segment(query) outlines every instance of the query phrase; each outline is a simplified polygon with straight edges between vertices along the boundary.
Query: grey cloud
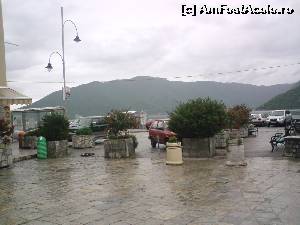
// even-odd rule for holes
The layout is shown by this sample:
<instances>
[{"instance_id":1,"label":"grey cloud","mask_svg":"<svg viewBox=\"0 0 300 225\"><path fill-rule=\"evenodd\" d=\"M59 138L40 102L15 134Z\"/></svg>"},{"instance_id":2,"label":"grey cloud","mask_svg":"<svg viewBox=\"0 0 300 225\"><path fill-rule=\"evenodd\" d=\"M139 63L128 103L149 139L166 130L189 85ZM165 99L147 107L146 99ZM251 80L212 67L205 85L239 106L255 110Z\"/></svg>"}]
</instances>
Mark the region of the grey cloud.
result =
<instances>
[{"instance_id":1,"label":"grey cloud","mask_svg":"<svg viewBox=\"0 0 300 225\"><path fill-rule=\"evenodd\" d=\"M300 48L300 34L298 30L300 21L300 3L296 0L284 1L274 0L270 3L279 6L293 6L297 12L293 15L279 16L228 16L215 16L181 17L181 2L170 0L159 1L133 0L124 1L120 0L106 1L88 0L84 1L60 0L45 0L41 1L33 0L4 0L3 5L5 24L5 36L7 40L19 43L19 47L6 46L7 57L8 79L20 81L24 80L41 81L62 81L60 60L57 56L51 60L55 68L53 72L47 73L44 68L52 51L61 50L60 23L60 4L65 5L65 17L74 20L78 26L82 42L77 44L72 41L74 37L74 30L71 25L66 25L66 51L67 81L76 82L68 84L72 86L96 80L104 81L115 79L129 78L138 75L146 75L159 76L172 79L176 76L194 75L196 77L180 79L185 81L198 80L213 80L225 82L238 82L269 85L277 83L296 82L300 71L299 66L289 67L282 69L263 71L253 71L244 73L217 75L209 75L212 73L260 67L293 63L298 61ZM30 84L14 83L14 88L20 87L27 94L36 99L40 98L52 91L60 89L61 84ZM215 4L219 1L205 1L207 5ZM251 1L251 4L262 4L261 0ZM191 4L198 4L198 1L188 0Z\"/></svg>"}]
</instances>

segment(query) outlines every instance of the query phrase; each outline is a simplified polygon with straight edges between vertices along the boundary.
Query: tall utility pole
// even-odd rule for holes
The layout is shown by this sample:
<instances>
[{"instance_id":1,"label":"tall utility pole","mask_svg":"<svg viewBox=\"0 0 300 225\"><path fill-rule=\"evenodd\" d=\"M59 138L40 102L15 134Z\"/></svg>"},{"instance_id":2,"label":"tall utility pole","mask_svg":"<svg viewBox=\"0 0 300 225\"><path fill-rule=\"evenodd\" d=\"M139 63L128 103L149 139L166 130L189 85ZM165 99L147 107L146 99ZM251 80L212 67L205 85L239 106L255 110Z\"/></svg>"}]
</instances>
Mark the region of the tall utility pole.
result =
<instances>
[{"instance_id":1,"label":"tall utility pole","mask_svg":"<svg viewBox=\"0 0 300 225\"><path fill-rule=\"evenodd\" d=\"M56 54L59 55L62 61L63 71L63 87L62 94L63 106L65 109L66 112L67 110L67 103L66 88L67 90L66 84L65 65L65 55L64 36L64 31L65 23L68 22L72 23L76 31L76 36L74 39L75 42L79 42L81 41L78 35L78 31L77 27L73 21L71 20L64 20L63 6L62 8L61 6L61 24L62 42L62 54L56 51L51 53L49 57L49 60L48 64L45 68L50 72L53 68L50 61L52 56L52 55Z\"/></svg>"},{"instance_id":2,"label":"tall utility pole","mask_svg":"<svg viewBox=\"0 0 300 225\"><path fill-rule=\"evenodd\" d=\"M65 57L64 40L64 22L63 7L61 7L61 18L62 34L62 52L63 74L63 100L65 109L65 111L67 106L66 103L66 84L65 67Z\"/></svg>"},{"instance_id":3,"label":"tall utility pole","mask_svg":"<svg viewBox=\"0 0 300 225\"><path fill-rule=\"evenodd\" d=\"M6 77L6 71L5 54L4 35L3 17L2 16L2 4L1 0L0 1L0 88L1 86L3 87L7 86Z\"/></svg>"}]
</instances>

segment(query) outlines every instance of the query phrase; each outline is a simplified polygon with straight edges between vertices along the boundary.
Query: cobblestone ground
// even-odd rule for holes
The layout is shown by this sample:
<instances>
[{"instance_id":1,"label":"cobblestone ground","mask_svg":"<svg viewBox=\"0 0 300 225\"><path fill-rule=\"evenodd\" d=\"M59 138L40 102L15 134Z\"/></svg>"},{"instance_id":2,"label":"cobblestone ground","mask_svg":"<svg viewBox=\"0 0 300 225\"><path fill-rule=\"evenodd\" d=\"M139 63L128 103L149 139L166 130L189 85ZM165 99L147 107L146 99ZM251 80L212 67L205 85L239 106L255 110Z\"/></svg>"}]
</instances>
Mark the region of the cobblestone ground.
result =
<instances>
[{"instance_id":1,"label":"cobblestone ground","mask_svg":"<svg viewBox=\"0 0 300 225\"><path fill-rule=\"evenodd\" d=\"M245 153L246 157L277 157L281 158L282 156L282 151L283 149L281 145L276 151L272 152L271 151L271 146L269 142L271 138L276 132L280 132L284 133L284 128L282 127L260 127L258 133L259 134L255 137L253 136L246 139L245 140Z\"/></svg>"},{"instance_id":2,"label":"cobblestone ground","mask_svg":"<svg viewBox=\"0 0 300 225\"><path fill-rule=\"evenodd\" d=\"M38 160L23 161L15 164L14 168L0 170L0 224L27 224L34 225L70 224L123 225L131 224L138 225L158 224L220 225L300 225L300 161L277 158L248 158L248 166L239 168L225 167L225 160L220 159L206 160L185 160L184 166L166 166L164 161L165 153L163 149L151 149L146 133L137 134L140 144L137 150L137 158L130 160L104 160L103 155L103 145L91 150L80 151L75 149L70 157L60 159ZM94 151L97 156L86 158L80 157L80 153Z\"/></svg>"}]
</instances>

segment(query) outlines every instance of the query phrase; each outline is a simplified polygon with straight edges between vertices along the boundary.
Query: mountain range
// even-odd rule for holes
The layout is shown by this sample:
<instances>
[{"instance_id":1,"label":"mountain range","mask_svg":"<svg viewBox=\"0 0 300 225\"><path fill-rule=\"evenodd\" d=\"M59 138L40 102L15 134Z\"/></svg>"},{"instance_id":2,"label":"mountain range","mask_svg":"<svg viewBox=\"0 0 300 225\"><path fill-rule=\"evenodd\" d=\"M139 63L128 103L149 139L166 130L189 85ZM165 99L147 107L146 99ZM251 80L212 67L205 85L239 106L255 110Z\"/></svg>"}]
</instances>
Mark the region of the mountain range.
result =
<instances>
[{"instance_id":1,"label":"mountain range","mask_svg":"<svg viewBox=\"0 0 300 225\"><path fill-rule=\"evenodd\" d=\"M300 109L300 83L298 83L295 87L291 89L284 93L278 95L274 97L270 100L259 107L257 108L262 109L268 110L283 109Z\"/></svg>"},{"instance_id":2,"label":"mountain range","mask_svg":"<svg viewBox=\"0 0 300 225\"><path fill-rule=\"evenodd\" d=\"M101 82L96 81L71 88L71 96L67 103L68 116L73 119L75 115L87 116L92 115L100 115L105 114L113 109L143 110L150 114L159 113L164 113L172 111L178 103L187 101L187 100L199 97L210 97L217 100L222 100L225 104L229 106L242 103L254 108L261 105L271 99L275 96L283 93L294 87L295 84L281 84L269 86L258 86L249 84L233 83L225 83L209 81L186 82L178 81L170 81L164 78L150 77L143 76L130 79ZM62 105L62 91L56 91L33 103L30 107L42 107Z\"/></svg>"}]
</instances>

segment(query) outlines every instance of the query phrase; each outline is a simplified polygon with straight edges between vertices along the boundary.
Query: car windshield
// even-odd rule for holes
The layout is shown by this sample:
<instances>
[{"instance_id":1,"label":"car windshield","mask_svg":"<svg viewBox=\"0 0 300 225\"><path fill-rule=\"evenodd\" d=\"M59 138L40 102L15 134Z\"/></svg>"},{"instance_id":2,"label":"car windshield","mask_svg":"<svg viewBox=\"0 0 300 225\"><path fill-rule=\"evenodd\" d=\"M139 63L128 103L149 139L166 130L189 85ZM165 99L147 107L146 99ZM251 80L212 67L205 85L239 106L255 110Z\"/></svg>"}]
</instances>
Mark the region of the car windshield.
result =
<instances>
[{"instance_id":1,"label":"car windshield","mask_svg":"<svg viewBox=\"0 0 300 225\"><path fill-rule=\"evenodd\" d=\"M256 118L260 118L261 114L251 114L251 117L255 119Z\"/></svg>"},{"instance_id":2,"label":"car windshield","mask_svg":"<svg viewBox=\"0 0 300 225\"><path fill-rule=\"evenodd\" d=\"M273 111L271 115L272 116L284 116L284 111Z\"/></svg>"},{"instance_id":3,"label":"car windshield","mask_svg":"<svg viewBox=\"0 0 300 225\"><path fill-rule=\"evenodd\" d=\"M267 113L263 113L262 116L262 118L266 118L270 115Z\"/></svg>"},{"instance_id":4,"label":"car windshield","mask_svg":"<svg viewBox=\"0 0 300 225\"><path fill-rule=\"evenodd\" d=\"M300 110L298 111L292 111L291 114L294 115L300 115Z\"/></svg>"}]
</instances>

